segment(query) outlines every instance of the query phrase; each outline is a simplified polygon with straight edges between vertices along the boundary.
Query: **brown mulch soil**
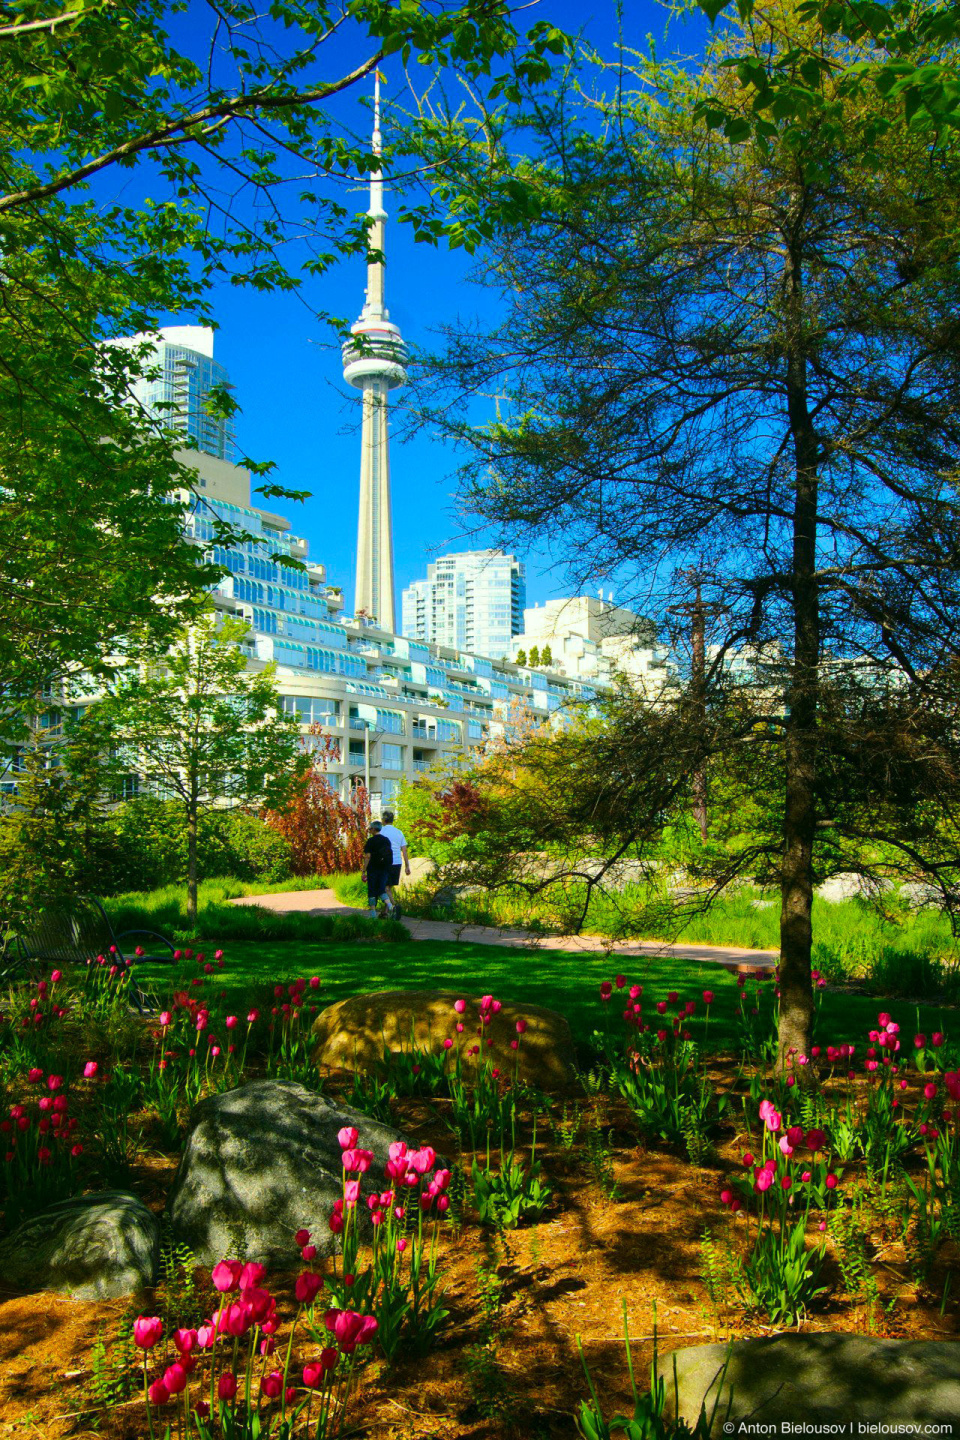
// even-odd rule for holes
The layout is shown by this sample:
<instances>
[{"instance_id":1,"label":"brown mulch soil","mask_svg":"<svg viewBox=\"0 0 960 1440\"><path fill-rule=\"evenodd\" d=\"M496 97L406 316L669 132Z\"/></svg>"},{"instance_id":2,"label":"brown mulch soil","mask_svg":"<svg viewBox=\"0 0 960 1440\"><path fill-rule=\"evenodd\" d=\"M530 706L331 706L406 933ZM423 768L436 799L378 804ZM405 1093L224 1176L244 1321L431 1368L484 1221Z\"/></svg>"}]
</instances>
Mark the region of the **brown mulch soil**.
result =
<instances>
[{"instance_id":1,"label":"brown mulch soil","mask_svg":"<svg viewBox=\"0 0 960 1440\"><path fill-rule=\"evenodd\" d=\"M577 1346L578 1334L607 1413L631 1408L620 1309L625 1300L638 1380L648 1377L656 1324L661 1354L683 1346L773 1332L738 1310L716 1311L702 1278L702 1236L707 1226L717 1239L743 1231L744 1216L732 1219L719 1203L720 1180L736 1167L743 1147L729 1134L709 1167L693 1167L677 1150L640 1144L627 1112L609 1103L581 1098L568 1101L584 1108L583 1124L569 1149L550 1136L538 1151L555 1195L542 1221L499 1236L470 1219L446 1235L443 1263L450 1317L427 1356L399 1361L393 1368L368 1359L350 1415L349 1434L386 1440L545 1440L576 1435L573 1413L586 1392ZM131 1308L126 1301L90 1304L45 1294L15 1296L3 1291L0 1276L0 1434L56 1440L97 1435L107 1440L139 1440L148 1434L141 1393L106 1406L94 1375L93 1350L101 1336L110 1364L119 1323ZM804 1324L804 1330L858 1331L916 1339L956 1338L960 1329L960 1286L942 1302L948 1269L960 1265L956 1247L946 1246L924 1286L912 1280L901 1244L880 1228L874 1266L881 1307L848 1300L830 1241L829 1291ZM129 1184L160 1212L177 1157L143 1154ZM449 1155L450 1135L427 1104L400 1101L396 1123ZM268 1276L283 1317L293 1315L293 1271ZM163 1286L137 1304L134 1313L163 1314L167 1298ZM317 1352L307 1337L298 1354L300 1365Z\"/></svg>"}]
</instances>

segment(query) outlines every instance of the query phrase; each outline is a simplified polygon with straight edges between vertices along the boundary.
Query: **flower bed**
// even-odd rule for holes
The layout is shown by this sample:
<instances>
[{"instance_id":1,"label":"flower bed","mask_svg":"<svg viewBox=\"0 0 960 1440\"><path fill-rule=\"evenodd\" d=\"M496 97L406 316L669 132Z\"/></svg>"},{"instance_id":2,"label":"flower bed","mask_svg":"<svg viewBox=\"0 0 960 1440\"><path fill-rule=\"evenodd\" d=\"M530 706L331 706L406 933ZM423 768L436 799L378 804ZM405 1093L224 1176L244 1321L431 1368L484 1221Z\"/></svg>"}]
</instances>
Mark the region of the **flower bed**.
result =
<instances>
[{"instance_id":1,"label":"flower bed","mask_svg":"<svg viewBox=\"0 0 960 1440\"><path fill-rule=\"evenodd\" d=\"M208 1272L167 1232L161 1276L150 1304L85 1304L44 1295L0 1297L0 1409L41 1418L44 1434L69 1436L95 1423L101 1434L307 1437L351 1433L417 1436L569 1435L588 1390L575 1343L580 1335L600 1409L608 1415L632 1404L618 1312L625 1299L635 1367L642 1374L658 1327L661 1347L798 1326L934 1339L956 1334L960 1189L958 1052L945 1031L916 1035L884 1010L865 1037L823 1036L780 1077L771 1072L776 981L761 975L740 984L739 1055L710 1055L710 993L649 995L622 975L600 987L606 1015L575 1090L547 1098L490 1064L469 1067L502 1021L496 998L458 1002L438 1051L388 1056L374 1074L317 1074L309 1053L318 977L305 977L228 1014L216 978L223 956L181 952L176 980L146 1022L127 1011L128 970L100 956L77 981L58 973L16 988L2 1005L0 1061L6 1093L2 1195L7 1229L52 1201L107 1186L130 1189L161 1213L193 1105L200 1097L264 1076L310 1084L417 1138L391 1147L384 1181L373 1182L370 1154L350 1127L341 1132L343 1190L327 1221L339 1251L325 1260L316 1235L290 1234L290 1263L271 1270L230 1254ZM511 1029L511 1046L521 1056L526 1025Z\"/></svg>"}]
</instances>

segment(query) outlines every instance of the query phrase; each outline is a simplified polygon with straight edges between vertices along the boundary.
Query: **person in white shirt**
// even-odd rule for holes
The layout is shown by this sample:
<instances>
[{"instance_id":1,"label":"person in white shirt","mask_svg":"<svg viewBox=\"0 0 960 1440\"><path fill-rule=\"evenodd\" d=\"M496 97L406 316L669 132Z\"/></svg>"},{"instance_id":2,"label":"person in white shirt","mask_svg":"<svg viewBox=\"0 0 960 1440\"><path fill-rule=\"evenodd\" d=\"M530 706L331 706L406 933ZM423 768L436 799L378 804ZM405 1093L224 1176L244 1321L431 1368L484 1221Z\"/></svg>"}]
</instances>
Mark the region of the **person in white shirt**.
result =
<instances>
[{"instance_id":1,"label":"person in white shirt","mask_svg":"<svg viewBox=\"0 0 960 1440\"><path fill-rule=\"evenodd\" d=\"M386 892L398 915L399 909L393 890L400 883L401 867L405 868L405 872L409 877L410 873L409 855L406 838L401 830L394 824L395 814L392 810L383 810L382 815L382 823L381 835L390 841L392 849L392 865L389 873Z\"/></svg>"}]
</instances>

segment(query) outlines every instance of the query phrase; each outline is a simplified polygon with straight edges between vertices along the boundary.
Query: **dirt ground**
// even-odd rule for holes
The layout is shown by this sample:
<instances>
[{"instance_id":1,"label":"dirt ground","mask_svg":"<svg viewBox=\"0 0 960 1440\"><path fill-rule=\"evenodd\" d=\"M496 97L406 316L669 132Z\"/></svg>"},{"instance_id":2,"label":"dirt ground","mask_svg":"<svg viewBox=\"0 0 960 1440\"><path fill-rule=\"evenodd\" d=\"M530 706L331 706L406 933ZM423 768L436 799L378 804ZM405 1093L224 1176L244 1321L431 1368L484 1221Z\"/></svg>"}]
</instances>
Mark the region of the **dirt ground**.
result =
<instances>
[{"instance_id":1,"label":"dirt ground","mask_svg":"<svg viewBox=\"0 0 960 1440\"><path fill-rule=\"evenodd\" d=\"M587 1392L576 1344L578 1335L607 1414L630 1407L620 1306L626 1301L634 1362L640 1381L648 1379L656 1324L660 1354L688 1345L774 1331L736 1309L717 1311L703 1282L702 1237L707 1226L716 1238L743 1233L744 1216L731 1217L718 1201L721 1179L737 1167L743 1144L729 1131L708 1167L694 1167L676 1150L639 1143L628 1113L606 1100L586 1100L571 1095L565 1136L558 1123L538 1150L554 1194L542 1221L500 1235L465 1216L462 1227L449 1226L442 1255L450 1317L428 1355L387 1366L376 1359L366 1361L346 1433L389 1440L536 1440L575 1435L574 1410ZM141 1391L127 1397L116 1383L116 1333L130 1302L87 1304L47 1294L13 1296L0 1283L0 1436L83 1437L130 1440L148 1435ZM960 1324L960 1292L943 1300L947 1269L958 1265L957 1249L950 1243L923 1286L913 1280L902 1249L879 1225L873 1268L882 1302L868 1307L847 1298L835 1258L828 1264L830 1291L803 1324L805 1330L863 1331L903 1338L956 1338ZM397 1124L417 1140L450 1155L450 1133L428 1103L398 1101ZM175 1157L152 1156L139 1162L131 1186L159 1212L175 1168ZM294 1312L293 1271L268 1276L284 1318ZM133 1313L162 1314L169 1298L162 1287L135 1303ZM317 1352L306 1336L294 1371ZM106 1350L98 1371L93 1352L99 1336ZM577 1109L583 1108L579 1128L572 1134ZM198 1274L201 1298L209 1276Z\"/></svg>"}]
</instances>

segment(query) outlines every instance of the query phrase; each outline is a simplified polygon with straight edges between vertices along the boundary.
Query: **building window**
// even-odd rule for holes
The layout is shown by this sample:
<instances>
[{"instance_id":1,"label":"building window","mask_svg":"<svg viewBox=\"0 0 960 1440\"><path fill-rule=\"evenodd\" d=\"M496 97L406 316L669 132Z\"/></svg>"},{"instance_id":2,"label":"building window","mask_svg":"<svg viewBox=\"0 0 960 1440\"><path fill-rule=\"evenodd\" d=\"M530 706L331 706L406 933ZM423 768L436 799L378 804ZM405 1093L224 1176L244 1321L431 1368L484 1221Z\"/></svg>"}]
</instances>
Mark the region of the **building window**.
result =
<instances>
[{"instance_id":1,"label":"building window","mask_svg":"<svg viewBox=\"0 0 960 1440\"><path fill-rule=\"evenodd\" d=\"M339 723L340 713L340 701L323 697L297 696L282 696L283 709L287 714L296 714L301 724L324 724Z\"/></svg>"},{"instance_id":2,"label":"building window","mask_svg":"<svg viewBox=\"0 0 960 1440\"><path fill-rule=\"evenodd\" d=\"M400 770L404 769L403 754L403 747L398 745L383 743L381 747L381 768L385 769Z\"/></svg>"}]
</instances>

